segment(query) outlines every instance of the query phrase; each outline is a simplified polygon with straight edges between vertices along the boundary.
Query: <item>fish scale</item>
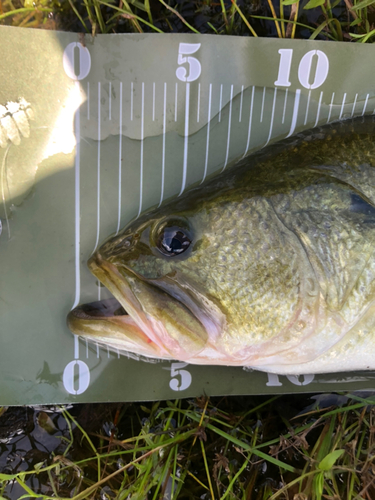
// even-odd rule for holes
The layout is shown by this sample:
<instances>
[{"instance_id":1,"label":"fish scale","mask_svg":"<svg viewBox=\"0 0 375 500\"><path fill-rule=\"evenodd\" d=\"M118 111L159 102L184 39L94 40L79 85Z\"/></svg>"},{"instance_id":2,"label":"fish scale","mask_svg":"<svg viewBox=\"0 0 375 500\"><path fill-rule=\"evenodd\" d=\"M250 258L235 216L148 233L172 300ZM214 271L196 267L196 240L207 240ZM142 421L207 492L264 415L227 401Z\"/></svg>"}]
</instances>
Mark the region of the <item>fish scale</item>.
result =
<instances>
[{"instance_id":1,"label":"fish scale","mask_svg":"<svg viewBox=\"0 0 375 500\"><path fill-rule=\"evenodd\" d=\"M247 206L243 208L247 215L246 218L233 221L234 204L228 204L224 207L212 207L213 211L220 210L221 218L217 219L206 236L210 239L215 239L219 245L219 249L215 251L197 253L194 258L200 265L195 271L188 260L181 263L181 267L197 280L204 280L207 293L221 300L227 312L227 321L232 327L227 335L234 339L241 338L238 348L242 347L243 341L243 332L250 336L252 342L258 342L271 337L275 334L283 321L290 319L298 302L297 292L299 283L297 269L291 269L281 261L290 261L290 252L284 250L286 242L281 234L274 234L270 233L267 239L262 239L263 246L268 243L268 252L262 253L263 261L253 255L260 238L257 226L261 227L263 222L271 223L272 212L265 200L249 200ZM275 314L264 317L264 309L267 305L265 295L271 290L276 302L274 310ZM282 295L285 281L289 286L289 299L293 306L286 307L284 311L281 306L283 301ZM247 252L243 255L240 249L241 258L235 258L236 252L242 245L242 235L245 230L248 236ZM232 231L235 226L238 236L231 246L227 244L227 233ZM238 300L238 295L251 282L251 286L245 296ZM269 210L267 214L264 210L264 206ZM263 214L259 206L263 205ZM240 327L242 334L237 334ZM267 276L263 273L266 267Z\"/></svg>"},{"instance_id":2,"label":"fish scale","mask_svg":"<svg viewBox=\"0 0 375 500\"><path fill-rule=\"evenodd\" d=\"M337 310L343 306L344 301L353 285L362 271L374 242L374 224L365 222L360 214L348 214L341 212L334 215L334 211L322 217L322 210L317 215L313 208L307 211L292 211L288 214L279 214L285 224L299 236L302 242L316 273L319 277L320 285L328 305L333 310ZM351 263L351 270L350 277L347 276L346 268ZM343 199L346 193L342 192ZM349 240L351 245L346 245ZM324 223L329 221L329 225Z\"/></svg>"}]
</instances>

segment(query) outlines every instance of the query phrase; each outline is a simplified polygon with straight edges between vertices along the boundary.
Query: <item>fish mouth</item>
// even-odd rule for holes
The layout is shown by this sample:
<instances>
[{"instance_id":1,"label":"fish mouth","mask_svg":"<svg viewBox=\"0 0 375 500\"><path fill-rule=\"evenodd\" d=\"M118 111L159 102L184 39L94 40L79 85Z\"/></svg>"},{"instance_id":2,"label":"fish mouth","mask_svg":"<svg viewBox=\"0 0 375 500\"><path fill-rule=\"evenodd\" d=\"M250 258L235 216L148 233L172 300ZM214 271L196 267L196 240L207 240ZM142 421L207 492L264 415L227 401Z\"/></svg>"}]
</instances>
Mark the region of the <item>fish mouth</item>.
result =
<instances>
[{"instance_id":1,"label":"fish mouth","mask_svg":"<svg viewBox=\"0 0 375 500\"><path fill-rule=\"evenodd\" d=\"M74 315L78 318L86 319L97 318L103 318L117 316L124 316L128 315L128 314L118 300L113 297L110 298L81 305L74 309Z\"/></svg>"},{"instance_id":2,"label":"fish mouth","mask_svg":"<svg viewBox=\"0 0 375 500\"><path fill-rule=\"evenodd\" d=\"M192 354L197 354L204 349L208 338L206 330L202 324L191 311L179 300L158 286L157 280L147 280L123 264L115 265L104 259L100 253L96 252L88 261L88 268L112 294L112 298L80 305L70 312L67 319L69 329L75 334L113 349L133 353L150 358L188 360Z\"/></svg>"}]
</instances>

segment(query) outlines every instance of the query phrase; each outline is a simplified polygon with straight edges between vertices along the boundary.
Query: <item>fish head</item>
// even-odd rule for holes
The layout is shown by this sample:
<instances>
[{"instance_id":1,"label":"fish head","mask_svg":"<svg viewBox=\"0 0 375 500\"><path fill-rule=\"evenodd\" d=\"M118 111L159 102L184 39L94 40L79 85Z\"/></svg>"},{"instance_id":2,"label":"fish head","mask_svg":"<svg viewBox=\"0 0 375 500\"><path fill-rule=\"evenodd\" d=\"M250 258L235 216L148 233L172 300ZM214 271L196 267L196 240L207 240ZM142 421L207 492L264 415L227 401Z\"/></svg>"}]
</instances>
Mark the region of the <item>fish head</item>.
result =
<instances>
[{"instance_id":1,"label":"fish head","mask_svg":"<svg viewBox=\"0 0 375 500\"><path fill-rule=\"evenodd\" d=\"M212 328L218 330L218 323L224 319L218 308L203 305L204 295L204 288L199 281L188 280L189 270L197 261L197 256L201 251L204 237L202 217L195 211L190 213L186 210L171 216L164 211L148 214L133 222L118 234L108 239L91 257L88 262L89 269L114 296L114 300L106 300L77 307L68 315L68 326L72 332L110 347L152 358L188 360L207 348Z\"/></svg>"},{"instance_id":2,"label":"fish head","mask_svg":"<svg viewBox=\"0 0 375 500\"><path fill-rule=\"evenodd\" d=\"M88 261L89 269L117 300L80 306L69 313L68 324L72 332L113 348L152 358L173 359L199 364L244 365L252 356L259 357L260 347L298 320L303 307L301 294L310 272L297 238L283 227L267 201L255 193L233 193L232 185L212 187L198 197L193 193L179 201L145 214L131 223L117 235L110 237Z\"/></svg>"}]
</instances>

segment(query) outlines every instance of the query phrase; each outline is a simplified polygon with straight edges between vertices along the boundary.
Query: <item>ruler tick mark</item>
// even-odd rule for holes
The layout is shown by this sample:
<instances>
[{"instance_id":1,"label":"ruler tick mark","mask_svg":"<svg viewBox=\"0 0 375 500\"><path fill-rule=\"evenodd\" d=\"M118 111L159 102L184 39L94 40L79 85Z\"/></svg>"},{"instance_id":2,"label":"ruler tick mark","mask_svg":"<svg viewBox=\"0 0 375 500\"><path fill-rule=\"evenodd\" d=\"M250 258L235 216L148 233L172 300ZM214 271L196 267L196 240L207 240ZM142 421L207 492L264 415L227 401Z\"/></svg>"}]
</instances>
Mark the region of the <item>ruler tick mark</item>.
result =
<instances>
[{"instance_id":1,"label":"ruler tick mark","mask_svg":"<svg viewBox=\"0 0 375 500\"><path fill-rule=\"evenodd\" d=\"M152 120L155 121L155 82L153 82L153 101L152 116Z\"/></svg>"},{"instance_id":2,"label":"ruler tick mark","mask_svg":"<svg viewBox=\"0 0 375 500\"><path fill-rule=\"evenodd\" d=\"M227 143L226 156L224 166L222 170L223 171L226 167L228 162L229 154L230 139L231 125L232 110L233 92L233 85L231 85L231 89L229 107L229 113L228 126Z\"/></svg>"},{"instance_id":3,"label":"ruler tick mark","mask_svg":"<svg viewBox=\"0 0 375 500\"><path fill-rule=\"evenodd\" d=\"M198 86L198 90L197 103L197 121L199 124L200 114L200 91L201 85L199 82Z\"/></svg>"},{"instance_id":4,"label":"ruler tick mark","mask_svg":"<svg viewBox=\"0 0 375 500\"><path fill-rule=\"evenodd\" d=\"M123 93L123 85L120 81L120 86L119 95L120 99L119 106L119 160L119 167L118 190L118 221L116 234L120 231L121 218L121 207L122 185L122 107L123 101L122 103Z\"/></svg>"},{"instance_id":5,"label":"ruler tick mark","mask_svg":"<svg viewBox=\"0 0 375 500\"><path fill-rule=\"evenodd\" d=\"M287 138L291 136L294 132L296 126L298 115L299 106L301 91L301 89L296 89L295 97L294 102L293 113L291 125L289 133L286 137Z\"/></svg>"},{"instance_id":6,"label":"ruler tick mark","mask_svg":"<svg viewBox=\"0 0 375 500\"><path fill-rule=\"evenodd\" d=\"M309 89L307 102L306 109L304 123L304 125L306 125L308 117L309 108L311 96L311 89L310 91Z\"/></svg>"},{"instance_id":7,"label":"ruler tick mark","mask_svg":"<svg viewBox=\"0 0 375 500\"><path fill-rule=\"evenodd\" d=\"M161 194L159 206L160 206L163 200L164 194L164 187L165 165L165 149L166 127L166 112L167 90L167 84L165 81L164 86L164 90L163 111L163 123L162 156L162 171L161 190Z\"/></svg>"},{"instance_id":8,"label":"ruler tick mark","mask_svg":"<svg viewBox=\"0 0 375 500\"><path fill-rule=\"evenodd\" d=\"M186 89L185 112L185 118L184 141L184 146L183 169L183 173L182 184L180 192L178 196L180 196L183 192L185 190L187 173L188 146L189 125L190 105L190 84L188 81L186 84Z\"/></svg>"},{"instance_id":9,"label":"ruler tick mark","mask_svg":"<svg viewBox=\"0 0 375 500\"><path fill-rule=\"evenodd\" d=\"M368 93L366 96L366 97L362 113L361 117L362 116L364 116L368 101L369 95Z\"/></svg>"},{"instance_id":10,"label":"ruler tick mark","mask_svg":"<svg viewBox=\"0 0 375 500\"><path fill-rule=\"evenodd\" d=\"M266 142L263 147L265 147L269 142L272 136L272 134L274 119L275 108L277 93L277 87L275 87L274 90L274 94L272 108L270 125L269 134Z\"/></svg>"},{"instance_id":11,"label":"ruler tick mark","mask_svg":"<svg viewBox=\"0 0 375 500\"><path fill-rule=\"evenodd\" d=\"M211 112L212 92L212 84L210 84L209 89L208 113L207 132L206 149L205 164L203 177L201 183L202 184L206 178L208 166L209 145L210 134L210 130Z\"/></svg>"},{"instance_id":12,"label":"ruler tick mark","mask_svg":"<svg viewBox=\"0 0 375 500\"><path fill-rule=\"evenodd\" d=\"M343 113L346 99L346 95L348 94L344 93L343 98L343 99L340 112L339 118L341 121Z\"/></svg>"},{"instance_id":13,"label":"ruler tick mark","mask_svg":"<svg viewBox=\"0 0 375 500\"><path fill-rule=\"evenodd\" d=\"M327 123L329 123L331 116L332 109L333 105L334 95L335 97L335 92L332 93L331 102L329 106L329 112L327 120Z\"/></svg>"},{"instance_id":14,"label":"ruler tick mark","mask_svg":"<svg viewBox=\"0 0 375 500\"><path fill-rule=\"evenodd\" d=\"M75 166L75 300L72 309L76 307L80 301L80 142L81 144L80 135L80 107L76 111L74 121L74 125L76 141ZM78 80L75 83L77 90L80 88Z\"/></svg>"},{"instance_id":15,"label":"ruler tick mark","mask_svg":"<svg viewBox=\"0 0 375 500\"><path fill-rule=\"evenodd\" d=\"M222 103L223 84L221 84L220 87L220 93L219 110L219 122L221 122Z\"/></svg>"},{"instance_id":16,"label":"ruler tick mark","mask_svg":"<svg viewBox=\"0 0 375 500\"><path fill-rule=\"evenodd\" d=\"M100 173L101 166L100 162L101 148L101 82L98 82L98 100L97 104L98 108L98 120L97 133L98 137L97 150L97 230L96 241L93 253L95 252L98 246L99 241L100 225L100 193L101 171Z\"/></svg>"},{"instance_id":17,"label":"ruler tick mark","mask_svg":"<svg viewBox=\"0 0 375 500\"><path fill-rule=\"evenodd\" d=\"M253 109L254 97L254 92L255 88L253 85L252 90L252 92L250 108L248 132L247 144L246 147L243 157L245 157L249 149L251 136L252 118Z\"/></svg>"},{"instance_id":18,"label":"ruler tick mark","mask_svg":"<svg viewBox=\"0 0 375 500\"><path fill-rule=\"evenodd\" d=\"M358 93L356 93L353 104L352 108L351 117L353 117L355 110L356 103L357 101Z\"/></svg>"},{"instance_id":19,"label":"ruler tick mark","mask_svg":"<svg viewBox=\"0 0 375 500\"><path fill-rule=\"evenodd\" d=\"M323 91L321 91L320 94L320 96L318 104L318 108L315 122L314 127L316 127L318 123L320 114L321 104L323 95Z\"/></svg>"},{"instance_id":20,"label":"ruler tick mark","mask_svg":"<svg viewBox=\"0 0 375 500\"><path fill-rule=\"evenodd\" d=\"M90 118L90 82L87 82L87 120L91 119Z\"/></svg>"},{"instance_id":21,"label":"ruler tick mark","mask_svg":"<svg viewBox=\"0 0 375 500\"><path fill-rule=\"evenodd\" d=\"M74 358L77 359L79 358L79 337L75 335L74 338Z\"/></svg>"},{"instance_id":22,"label":"ruler tick mark","mask_svg":"<svg viewBox=\"0 0 375 500\"><path fill-rule=\"evenodd\" d=\"M111 101L112 87L112 86L111 82L109 82L109 120L111 120L111 103L112 105Z\"/></svg>"},{"instance_id":23,"label":"ruler tick mark","mask_svg":"<svg viewBox=\"0 0 375 500\"><path fill-rule=\"evenodd\" d=\"M142 209L143 187L143 164L144 142L144 82L142 82L142 86L141 107L141 145L140 154L140 192L139 209L137 217L138 218L141 213Z\"/></svg>"},{"instance_id":24,"label":"ruler tick mark","mask_svg":"<svg viewBox=\"0 0 375 500\"><path fill-rule=\"evenodd\" d=\"M241 88L241 94L240 105L239 118L239 122L241 122L242 116L243 101L243 97L244 85L242 85Z\"/></svg>"},{"instance_id":25,"label":"ruler tick mark","mask_svg":"<svg viewBox=\"0 0 375 500\"><path fill-rule=\"evenodd\" d=\"M260 122L261 124L263 120L263 118L264 107L265 101L266 87L263 87L262 103L261 107Z\"/></svg>"},{"instance_id":26,"label":"ruler tick mark","mask_svg":"<svg viewBox=\"0 0 375 500\"><path fill-rule=\"evenodd\" d=\"M132 122L133 120L133 89L134 85L133 87L133 82L131 82L131 92L130 101L131 99L130 106L130 118Z\"/></svg>"},{"instance_id":27,"label":"ruler tick mark","mask_svg":"<svg viewBox=\"0 0 375 500\"><path fill-rule=\"evenodd\" d=\"M287 103L288 93L288 89L286 89L285 92L284 103L282 119L282 124L284 124L285 118L286 109Z\"/></svg>"}]
</instances>

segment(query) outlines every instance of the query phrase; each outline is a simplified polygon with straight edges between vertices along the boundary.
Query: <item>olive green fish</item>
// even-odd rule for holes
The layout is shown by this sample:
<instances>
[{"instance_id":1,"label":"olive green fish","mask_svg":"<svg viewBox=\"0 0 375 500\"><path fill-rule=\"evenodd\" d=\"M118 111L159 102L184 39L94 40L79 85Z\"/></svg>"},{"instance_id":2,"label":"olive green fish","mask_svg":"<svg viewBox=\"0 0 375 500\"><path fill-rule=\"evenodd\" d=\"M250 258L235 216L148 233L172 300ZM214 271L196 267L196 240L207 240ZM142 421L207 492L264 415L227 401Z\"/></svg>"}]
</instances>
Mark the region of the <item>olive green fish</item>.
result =
<instances>
[{"instance_id":1,"label":"olive green fish","mask_svg":"<svg viewBox=\"0 0 375 500\"><path fill-rule=\"evenodd\" d=\"M372 118L361 118L309 131L247 158L235 167L133 221L117 235L110 237L87 262L91 271L109 290L116 299L76 307L68 316L68 325L73 333L110 347L153 358L175 359L194 364L248 366L259 370L283 374L315 373L375 369L375 125Z\"/></svg>"}]
</instances>

